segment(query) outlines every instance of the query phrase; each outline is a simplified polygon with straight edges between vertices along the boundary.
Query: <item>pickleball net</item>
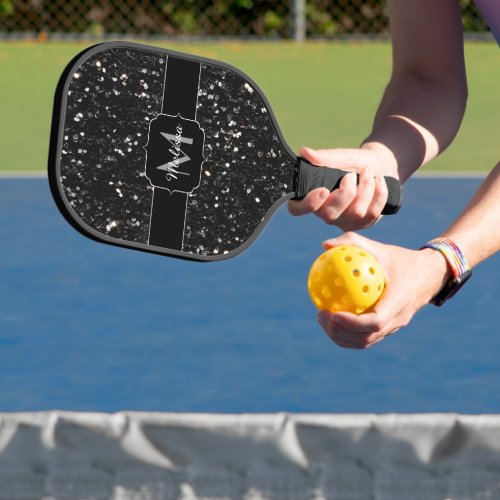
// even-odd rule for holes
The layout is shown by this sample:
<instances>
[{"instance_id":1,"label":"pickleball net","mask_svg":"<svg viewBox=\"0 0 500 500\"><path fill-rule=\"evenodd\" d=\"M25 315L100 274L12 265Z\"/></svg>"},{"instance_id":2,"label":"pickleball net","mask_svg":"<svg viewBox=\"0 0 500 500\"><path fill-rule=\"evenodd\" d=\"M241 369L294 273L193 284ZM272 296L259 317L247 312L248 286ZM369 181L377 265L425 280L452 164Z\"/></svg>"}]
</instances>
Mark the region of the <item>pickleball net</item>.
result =
<instances>
[{"instance_id":1,"label":"pickleball net","mask_svg":"<svg viewBox=\"0 0 500 500\"><path fill-rule=\"evenodd\" d=\"M42 412L0 414L0 500L7 500L167 500L222 499L339 500L480 500L500 498L500 415L417 414L197 414L128 412L113 414Z\"/></svg>"}]
</instances>

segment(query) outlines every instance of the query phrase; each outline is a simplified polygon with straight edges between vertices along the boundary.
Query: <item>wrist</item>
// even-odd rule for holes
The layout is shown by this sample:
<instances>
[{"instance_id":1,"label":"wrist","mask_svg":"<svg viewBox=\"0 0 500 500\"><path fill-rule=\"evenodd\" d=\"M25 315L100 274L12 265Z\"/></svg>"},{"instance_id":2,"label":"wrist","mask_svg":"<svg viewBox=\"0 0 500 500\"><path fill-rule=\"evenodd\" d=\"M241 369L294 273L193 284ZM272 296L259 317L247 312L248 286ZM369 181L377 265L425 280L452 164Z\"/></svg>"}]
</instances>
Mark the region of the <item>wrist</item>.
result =
<instances>
[{"instance_id":1,"label":"wrist","mask_svg":"<svg viewBox=\"0 0 500 500\"><path fill-rule=\"evenodd\" d=\"M429 303L443 288L453 276L450 268L446 259L441 253L429 248L424 248L418 251L422 259L420 265L420 269L424 269L425 273L423 276L423 288L425 291L425 303Z\"/></svg>"},{"instance_id":2,"label":"wrist","mask_svg":"<svg viewBox=\"0 0 500 500\"><path fill-rule=\"evenodd\" d=\"M374 152L379 158L380 163L382 166L382 170L380 173L399 179L398 164L395 156L391 149L390 150L387 146L380 142L367 140L361 144L361 149L362 149Z\"/></svg>"}]
</instances>

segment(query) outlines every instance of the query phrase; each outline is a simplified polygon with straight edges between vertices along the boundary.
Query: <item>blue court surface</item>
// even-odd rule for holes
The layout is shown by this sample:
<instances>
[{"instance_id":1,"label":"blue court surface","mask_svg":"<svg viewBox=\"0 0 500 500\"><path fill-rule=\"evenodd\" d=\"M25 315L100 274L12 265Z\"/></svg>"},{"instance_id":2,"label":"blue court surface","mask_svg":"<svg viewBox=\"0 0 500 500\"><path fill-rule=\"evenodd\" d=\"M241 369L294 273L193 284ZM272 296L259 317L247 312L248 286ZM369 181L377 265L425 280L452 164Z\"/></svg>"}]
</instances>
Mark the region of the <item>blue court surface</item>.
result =
<instances>
[{"instance_id":1,"label":"blue court surface","mask_svg":"<svg viewBox=\"0 0 500 500\"><path fill-rule=\"evenodd\" d=\"M330 341L316 322L316 313L305 288L309 267L322 250L320 241L340 233L313 216L292 218L283 205L254 244L237 258L215 263L190 262L108 246L86 239L65 222L52 200L46 179L6 179L0 179L0 411L26 411L51 409L112 412L120 410L203 412L426 412L494 413L500 411L500 331L499 327L500 259L498 255L477 267L470 282L455 299L439 309L428 305L409 326L368 351L343 350ZM440 233L464 206L482 180L477 178L423 179L411 179L405 187L403 210L363 234L382 241L416 248Z\"/></svg>"}]
</instances>

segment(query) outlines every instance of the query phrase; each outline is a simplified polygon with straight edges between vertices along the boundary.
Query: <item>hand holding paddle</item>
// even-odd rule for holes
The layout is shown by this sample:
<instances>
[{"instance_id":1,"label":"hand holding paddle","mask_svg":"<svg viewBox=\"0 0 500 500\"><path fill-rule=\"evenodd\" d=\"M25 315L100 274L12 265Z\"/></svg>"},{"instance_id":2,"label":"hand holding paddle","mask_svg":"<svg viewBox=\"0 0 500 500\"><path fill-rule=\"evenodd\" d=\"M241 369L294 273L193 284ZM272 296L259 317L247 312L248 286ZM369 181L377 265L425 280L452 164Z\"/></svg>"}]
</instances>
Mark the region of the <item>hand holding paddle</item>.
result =
<instances>
[{"instance_id":1,"label":"hand holding paddle","mask_svg":"<svg viewBox=\"0 0 500 500\"><path fill-rule=\"evenodd\" d=\"M344 177L338 189L331 191L324 189L318 189L311 192L301 201L288 201L289 213L296 216L312 213L320 217L328 224L335 225L346 231L358 230L371 226L379 220L389 196L387 185L383 180L383 175L379 172L396 171L395 160L394 165L379 151L362 147L358 149L329 149L315 150L304 147L300 149L299 154L313 164L318 165L323 165L357 173L358 175L349 175Z\"/></svg>"}]
</instances>

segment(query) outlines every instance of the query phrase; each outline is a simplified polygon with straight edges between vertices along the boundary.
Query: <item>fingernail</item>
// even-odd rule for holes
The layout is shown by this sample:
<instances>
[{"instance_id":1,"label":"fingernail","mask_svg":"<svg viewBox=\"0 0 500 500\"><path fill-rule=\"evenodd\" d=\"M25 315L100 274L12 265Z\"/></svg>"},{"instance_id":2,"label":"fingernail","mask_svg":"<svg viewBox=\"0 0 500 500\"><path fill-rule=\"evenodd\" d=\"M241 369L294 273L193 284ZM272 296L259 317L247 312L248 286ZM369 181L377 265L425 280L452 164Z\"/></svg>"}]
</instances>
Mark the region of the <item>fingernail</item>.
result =
<instances>
[{"instance_id":1,"label":"fingernail","mask_svg":"<svg viewBox=\"0 0 500 500\"><path fill-rule=\"evenodd\" d=\"M319 194L319 195L320 200L324 200L329 197L330 192L326 189L322 189Z\"/></svg>"}]
</instances>

